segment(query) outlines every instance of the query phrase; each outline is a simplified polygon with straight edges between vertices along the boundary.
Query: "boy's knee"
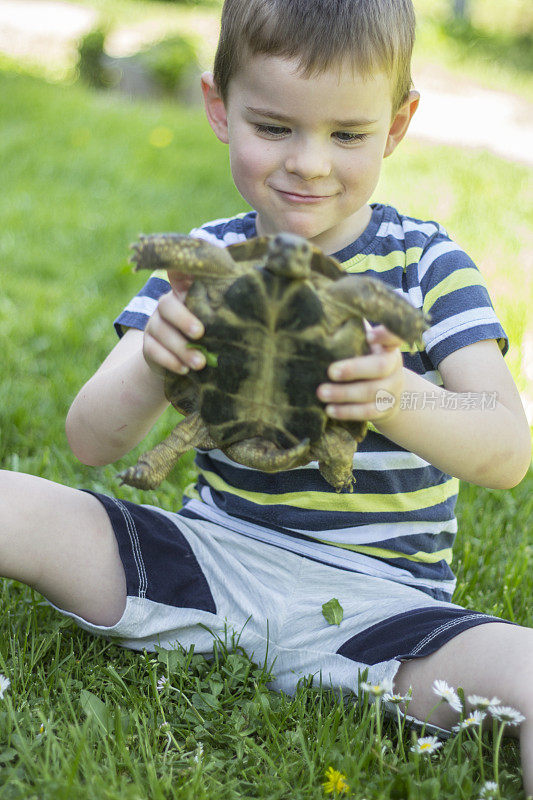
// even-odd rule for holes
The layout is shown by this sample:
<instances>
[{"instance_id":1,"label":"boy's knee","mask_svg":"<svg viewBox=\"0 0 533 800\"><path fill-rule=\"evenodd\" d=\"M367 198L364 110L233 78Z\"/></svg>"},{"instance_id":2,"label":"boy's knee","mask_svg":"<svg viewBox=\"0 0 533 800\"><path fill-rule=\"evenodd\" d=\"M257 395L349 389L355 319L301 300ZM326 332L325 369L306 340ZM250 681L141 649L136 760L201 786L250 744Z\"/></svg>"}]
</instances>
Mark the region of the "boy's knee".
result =
<instances>
[{"instance_id":1,"label":"boy's knee","mask_svg":"<svg viewBox=\"0 0 533 800\"><path fill-rule=\"evenodd\" d=\"M113 625L122 615L126 601L126 580L112 525L102 504L92 495L33 476L0 471L0 575L20 581L34 588L60 608L75 613L93 623L101 625Z\"/></svg>"}]
</instances>

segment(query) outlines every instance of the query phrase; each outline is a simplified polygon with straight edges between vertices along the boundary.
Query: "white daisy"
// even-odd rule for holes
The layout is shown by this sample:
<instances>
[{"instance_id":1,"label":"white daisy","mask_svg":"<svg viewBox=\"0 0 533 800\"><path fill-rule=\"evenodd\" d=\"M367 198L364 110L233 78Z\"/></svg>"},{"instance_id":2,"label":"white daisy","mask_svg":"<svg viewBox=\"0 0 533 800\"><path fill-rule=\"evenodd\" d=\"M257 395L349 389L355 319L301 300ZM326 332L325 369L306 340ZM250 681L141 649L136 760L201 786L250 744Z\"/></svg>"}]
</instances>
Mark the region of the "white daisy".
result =
<instances>
[{"instance_id":1,"label":"white daisy","mask_svg":"<svg viewBox=\"0 0 533 800\"><path fill-rule=\"evenodd\" d=\"M512 707L496 705L491 705L488 710L491 715L497 720L504 723L512 725L517 725L524 721L525 717L518 711L512 708Z\"/></svg>"},{"instance_id":2,"label":"white daisy","mask_svg":"<svg viewBox=\"0 0 533 800\"><path fill-rule=\"evenodd\" d=\"M361 687L363 690L376 697L381 697L386 694L392 694L393 690L392 679L384 679L381 683L375 684L371 684L367 682L362 682Z\"/></svg>"},{"instance_id":3,"label":"white daisy","mask_svg":"<svg viewBox=\"0 0 533 800\"><path fill-rule=\"evenodd\" d=\"M495 796L498 792L498 786L496 782L490 781L485 782L480 791L480 800L484 800Z\"/></svg>"},{"instance_id":4,"label":"white daisy","mask_svg":"<svg viewBox=\"0 0 533 800\"><path fill-rule=\"evenodd\" d=\"M470 704L477 710L486 711L490 705L498 705L502 702L496 696L491 699L476 695L470 695L467 699Z\"/></svg>"},{"instance_id":5,"label":"white daisy","mask_svg":"<svg viewBox=\"0 0 533 800\"><path fill-rule=\"evenodd\" d=\"M486 713L478 710L474 710L468 717L463 720L457 725L451 729L456 732L466 729L475 725L479 725L486 717Z\"/></svg>"},{"instance_id":6,"label":"white daisy","mask_svg":"<svg viewBox=\"0 0 533 800\"><path fill-rule=\"evenodd\" d=\"M4 699L4 692L9 688L10 684L10 680L4 676L5 675L0 674L0 699Z\"/></svg>"},{"instance_id":7,"label":"white daisy","mask_svg":"<svg viewBox=\"0 0 533 800\"><path fill-rule=\"evenodd\" d=\"M388 693L388 692L383 695L383 700L389 702L395 705L399 705L403 702L408 702L411 698L412 694L410 691L407 695L403 695L396 693Z\"/></svg>"},{"instance_id":8,"label":"white daisy","mask_svg":"<svg viewBox=\"0 0 533 800\"><path fill-rule=\"evenodd\" d=\"M458 712L462 712L462 704L455 690L448 685L444 680L435 680L432 687L435 694L436 694L449 704L452 708Z\"/></svg>"},{"instance_id":9,"label":"white daisy","mask_svg":"<svg viewBox=\"0 0 533 800\"><path fill-rule=\"evenodd\" d=\"M443 743L439 741L436 736L431 736L427 737L423 737L419 738L416 744L411 747L411 751L421 754L428 754L430 755L434 753L441 747Z\"/></svg>"}]
</instances>

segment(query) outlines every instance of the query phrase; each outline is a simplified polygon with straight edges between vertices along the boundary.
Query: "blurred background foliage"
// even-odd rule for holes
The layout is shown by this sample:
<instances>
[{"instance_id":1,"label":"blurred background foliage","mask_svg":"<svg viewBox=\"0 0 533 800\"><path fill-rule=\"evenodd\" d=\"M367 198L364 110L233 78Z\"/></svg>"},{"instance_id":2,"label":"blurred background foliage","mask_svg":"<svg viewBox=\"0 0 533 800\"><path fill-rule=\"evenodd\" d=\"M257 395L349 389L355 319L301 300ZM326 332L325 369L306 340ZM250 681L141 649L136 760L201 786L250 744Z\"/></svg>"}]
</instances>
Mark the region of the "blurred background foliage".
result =
<instances>
[{"instance_id":1,"label":"blurred background foliage","mask_svg":"<svg viewBox=\"0 0 533 800\"><path fill-rule=\"evenodd\" d=\"M417 47L415 54L415 68L425 61L438 62L443 66L493 87L515 91L533 98L533 3L528 0L508 0L504 3L494 0L466 0L464 15L457 13L457 0L414 0L418 23Z\"/></svg>"},{"instance_id":2,"label":"blurred background foliage","mask_svg":"<svg viewBox=\"0 0 533 800\"><path fill-rule=\"evenodd\" d=\"M533 99L533 3L528 0L456 0L414 0L418 20L417 41L414 62L414 75L430 63L491 86L520 93ZM94 12L94 30L104 30L108 34L106 44L112 57L130 55L138 49L176 34L184 35L196 41L201 69L210 67L217 38L221 0L78 0L76 5ZM78 53L73 49L68 53L43 65L33 60L31 51L24 58L25 65L52 79L74 79ZM464 1L464 15L456 12ZM0 56L0 63L9 64L9 59Z\"/></svg>"},{"instance_id":3,"label":"blurred background foliage","mask_svg":"<svg viewBox=\"0 0 533 800\"><path fill-rule=\"evenodd\" d=\"M198 77L198 50L193 37L177 34L144 47L133 56L114 58L108 55L105 48L106 31L99 27L84 35L78 45L77 73L79 78L93 88L104 89L117 89L131 96L147 96L152 97L164 94L187 102L187 98L180 93L186 78L191 82Z\"/></svg>"},{"instance_id":4,"label":"blurred background foliage","mask_svg":"<svg viewBox=\"0 0 533 800\"><path fill-rule=\"evenodd\" d=\"M418 65L425 62L440 62L446 67L458 70L468 64L469 76L491 81L504 88L533 91L533 3L529 0L507 0L504 9L498 0L415 0L418 20L418 37L415 62L415 73ZM183 62L187 57L187 49L183 43L190 44L189 59L194 62L193 49L195 22L194 15L210 13L218 17L221 3L217 0L177 0L137 2L130 0L107 3L90 0L92 7L99 11L100 25L117 26L136 19L140 21L148 14L153 21L154 13L167 15L169 24L179 24L183 30L192 29L193 39L179 38L173 43L169 40L168 47L153 54L159 68L164 75L168 86L168 74L173 72L172 49L176 51L176 69L183 69ZM198 45L208 67L211 60L216 36Z\"/></svg>"}]
</instances>

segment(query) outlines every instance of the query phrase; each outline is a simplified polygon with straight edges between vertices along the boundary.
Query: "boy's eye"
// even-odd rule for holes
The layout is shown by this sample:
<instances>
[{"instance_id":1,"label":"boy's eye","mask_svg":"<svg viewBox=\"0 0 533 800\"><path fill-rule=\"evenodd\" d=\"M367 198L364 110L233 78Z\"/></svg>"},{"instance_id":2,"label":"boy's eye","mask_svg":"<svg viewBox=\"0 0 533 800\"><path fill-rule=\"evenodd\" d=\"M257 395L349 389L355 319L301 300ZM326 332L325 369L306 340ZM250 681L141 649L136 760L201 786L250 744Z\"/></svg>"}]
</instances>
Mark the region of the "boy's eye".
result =
<instances>
[{"instance_id":1,"label":"boy's eye","mask_svg":"<svg viewBox=\"0 0 533 800\"><path fill-rule=\"evenodd\" d=\"M368 138L368 134L364 133L354 133L343 131L338 131L333 134L340 142L349 144L351 143L364 141Z\"/></svg>"},{"instance_id":2,"label":"boy's eye","mask_svg":"<svg viewBox=\"0 0 533 800\"><path fill-rule=\"evenodd\" d=\"M258 133L265 136L272 138L276 138L290 133L290 129L281 126L261 124L255 124L255 128Z\"/></svg>"}]
</instances>

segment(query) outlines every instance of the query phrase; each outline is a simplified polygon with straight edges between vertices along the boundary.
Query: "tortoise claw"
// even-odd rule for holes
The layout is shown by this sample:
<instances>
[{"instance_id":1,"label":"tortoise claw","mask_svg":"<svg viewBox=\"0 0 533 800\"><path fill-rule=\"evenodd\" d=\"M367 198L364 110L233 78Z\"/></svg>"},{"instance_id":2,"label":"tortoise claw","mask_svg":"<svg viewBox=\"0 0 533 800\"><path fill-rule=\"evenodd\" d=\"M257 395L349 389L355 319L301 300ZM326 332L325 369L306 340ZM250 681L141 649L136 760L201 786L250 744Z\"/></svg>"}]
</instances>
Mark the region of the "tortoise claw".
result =
<instances>
[{"instance_id":1,"label":"tortoise claw","mask_svg":"<svg viewBox=\"0 0 533 800\"><path fill-rule=\"evenodd\" d=\"M138 271L141 267L139 266L142 256L142 252L143 242L146 237L143 235L139 235L139 241L131 244L129 247L130 250L134 251L129 259L129 263L135 264L134 271Z\"/></svg>"},{"instance_id":2,"label":"tortoise claw","mask_svg":"<svg viewBox=\"0 0 533 800\"><path fill-rule=\"evenodd\" d=\"M140 462L118 474L121 485L129 485L135 488L144 490L157 488L161 481L154 478L147 464Z\"/></svg>"}]
</instances>

